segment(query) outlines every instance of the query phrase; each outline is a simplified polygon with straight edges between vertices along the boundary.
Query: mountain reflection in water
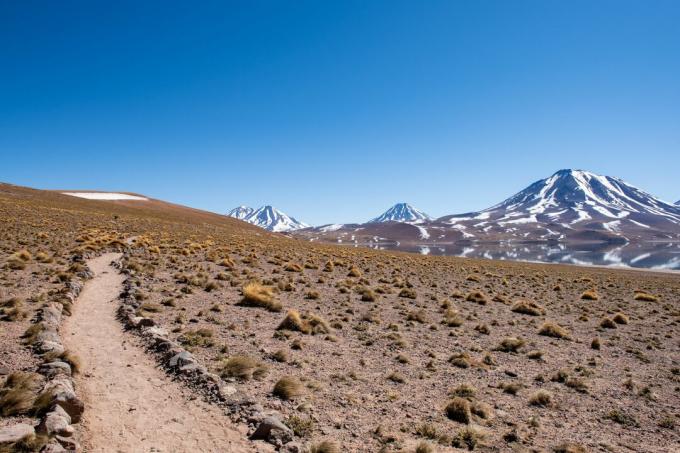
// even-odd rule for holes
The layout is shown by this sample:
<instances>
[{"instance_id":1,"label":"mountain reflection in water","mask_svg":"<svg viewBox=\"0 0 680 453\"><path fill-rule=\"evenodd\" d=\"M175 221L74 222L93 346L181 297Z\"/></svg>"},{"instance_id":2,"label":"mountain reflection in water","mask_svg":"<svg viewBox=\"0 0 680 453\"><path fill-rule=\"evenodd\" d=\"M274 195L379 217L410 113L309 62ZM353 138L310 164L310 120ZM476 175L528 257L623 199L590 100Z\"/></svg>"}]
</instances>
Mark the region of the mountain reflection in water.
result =
<instances>
[{"instance_id":1,"label":"mountain reflection in water","mask_svg":"<svg viewBox=\"0 0 680 453\"><path fill-rule=\"evenodd\" d=\"M604 266L641 268L663 270L680 270L680 243L670 243L666 242L618 244L600 243L558 243L554 244L538 243L517 243L505 242L500 243L430 244L416 244L376 243L363 245L371 248L418 253L428 255L438 255L505 260Z\"/></svg>"}]
</instances>

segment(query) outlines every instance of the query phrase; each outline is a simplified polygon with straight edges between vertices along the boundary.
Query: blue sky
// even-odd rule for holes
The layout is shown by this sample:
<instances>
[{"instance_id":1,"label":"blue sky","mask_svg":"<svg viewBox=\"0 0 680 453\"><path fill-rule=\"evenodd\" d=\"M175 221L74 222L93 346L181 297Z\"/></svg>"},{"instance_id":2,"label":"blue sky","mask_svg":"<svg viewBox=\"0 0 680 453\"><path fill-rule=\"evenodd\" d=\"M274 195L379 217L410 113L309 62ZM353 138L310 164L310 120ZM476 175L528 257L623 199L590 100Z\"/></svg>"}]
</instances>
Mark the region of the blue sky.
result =
<instances>
[{"instance_id":1,"label":"blue sky","mask_svg":"<svg viewBox=\"0 0 680 453\"><path fill-rule=\"evenodd\" d=\"M680 1L410 1L76 2L1 2L0 11L0 180L31 187L125 190L219 212L240 204L271 204L311 224L367 220L399 200L409 202L435 216L485 208L561 168L579 168L620 177L666 200L680 198Z\"/></svg>"}]
</instances>

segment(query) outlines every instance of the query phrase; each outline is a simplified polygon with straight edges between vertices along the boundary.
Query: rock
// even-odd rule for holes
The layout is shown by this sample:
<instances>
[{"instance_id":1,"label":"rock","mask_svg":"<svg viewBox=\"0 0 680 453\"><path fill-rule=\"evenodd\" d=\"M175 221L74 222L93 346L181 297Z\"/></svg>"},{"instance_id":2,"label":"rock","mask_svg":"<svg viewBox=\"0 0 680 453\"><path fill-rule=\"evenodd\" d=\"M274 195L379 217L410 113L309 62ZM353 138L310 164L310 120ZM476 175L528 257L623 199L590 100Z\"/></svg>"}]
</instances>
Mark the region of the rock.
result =
<instances>
[{"instance_id":1,"label":"rock","mask_svg":"<svg viewBox=\"0 0 680 453\"><path fill-rule=\"evenodd\" d=\"M72 372L71 368L69 364L61 361L55 361L42 364L37 371L51 379L52 378L59 375L71 376Z\"/></svg>"},{"instance_id":2,"label":"rock","mask_svg":"<svg viewBox=\"0 0 680 453\"><path fill-rule=\"evenodd\" d=\"M187 351L182 351L170 358L168 365L171 367L181 367L196 362L192 355Z\"/></svg>"},{"instance_id":3,"label":"rock","mask_svg":"<svg viewBox=\"0 0 680 453\"><path fill-rule=\"evenodd\" d=\"M9 375L10 373L10 369L4 366L0 366L0 375Z\"/></svg>"},{"instance_id":4,"label":"rock","mask_svg":"<svg viewBox=\"0 0 680 453\"><path fill-rule=\"evenodd\" d=\"M70 423L71 423L71 417L61 406L56 405L54 409L45 416L37 428L38 432L49 436L58 435L69 437L73 435L74 430Z\"/></svg>"},{"instance_id":5,"label":"rock","mask_svg":"<svg viewBox=\"0 0 680 453\"><path fill-rule=\"evenodd\" d=\"M72 382L67 376L57 376L51 381L47 383L43 391L48 391L54 396L53 403L62 407L71 418L72 422L77 424L80 420L84 409L84 403L76 396Z\"/></svg>"},{"instance_id":6,"label":"rock","mask_svg":"<svg viewBox=\"0 0 680 453\"><path fill-rule=\"evenodd\" d=\"M57 436L55 438L66 450L73 451L79 451L80 447L76 440L71 437Z\"/></svg>"},{"instance_id":7,"label":"rock","mask_svg":"<svg viewBox=\"0 0 680 453\"><path fill-rule=\"evenodd\" d=\"M58 356L64 353L65 349L63 345L60 342L48 341L37 342L36 351L40 354L52 354Z\"/></svg>"},{"instance_id":8,"label":"rock","mask_svg":"<svg viewBox=\"0 0 680 453\"><path fill-rule=\"evenodd\" d=\"M286 453L299 453L303 452L302 447L299 443L295 442L288 442L290 443L286 443L280 451Z\"/></svg>"},{"instance_id":9,"label":"rock","mask_svg":"<svg viewBox=\"0 0 680 453\"><path fill-rule=\"evenodd\" d=\"M191 374L195 373L199 374L204 368L199 364L195 362L191 363L188 363L179 367L179 372L185 374Z\"/></svg>"},{"instance_id":10,"label":"rock","mask_svg":"<svg viewBox=\"0 0 680 453\"><path fill-rule=\"evenodd\" d=\"M145 334L155 338L160 337L159 339L161 339L168 336L168 331L160 327L154 326L147 328L144 332Z\"/></svg>"},{"instance_id":11,"label":"rock","mask_svg":"<svg viewBox=\"0 0 680 453\"><path fill-rule=\"evenodd\" d=\"M264 440L277 445L282 445L292 440L293 436L292 430L284 424L277 418L270 416L263 419L255 431L250 437L251 440Z\"/></svg>"},{"instance_id":12,"label":"rock","mask_svg":"<svg viewBox=\"0 0 680 453\"><path fill-rule=\"evenodd\" d=\"M218 390L219 395L221 399L226 400L237 392L237 388L233 386L228 384L223 384L225 385L220 386Z\"/></svg>"},{"instance_id":13,"label":"rock","mask_svg":"<svg viewBox=\"0 0 680 453\"><path fill-rule=\"evenodd\" d=\"M8 426L0 429L0 445L5 444L11 444L19 441L27 437L31 436L35 434L35 430L33 426L26 424L16 424L14 425Z\"/></svg>"},{"instance_id":14,"label":"rock","mask_svg":"<svg viewBox=\"0 0 680 453\"><path fill-rule=\"evenodd\" d=\"M61 321L61 308L59 308L54 304L51 303L41 309L41 313L40 318L45 325L50 327L57 328Z\"/></svg>"},{"instance_id":15,"label":"rock","mask_svg":"<svg viewBox=\"0 0 680 453\"><path fill-rule=\"evenodd\" d=\"M40 450L40 453L63 453L67 452L56 439L53 439L46 445Z\"/></svg>"}]
</instances>

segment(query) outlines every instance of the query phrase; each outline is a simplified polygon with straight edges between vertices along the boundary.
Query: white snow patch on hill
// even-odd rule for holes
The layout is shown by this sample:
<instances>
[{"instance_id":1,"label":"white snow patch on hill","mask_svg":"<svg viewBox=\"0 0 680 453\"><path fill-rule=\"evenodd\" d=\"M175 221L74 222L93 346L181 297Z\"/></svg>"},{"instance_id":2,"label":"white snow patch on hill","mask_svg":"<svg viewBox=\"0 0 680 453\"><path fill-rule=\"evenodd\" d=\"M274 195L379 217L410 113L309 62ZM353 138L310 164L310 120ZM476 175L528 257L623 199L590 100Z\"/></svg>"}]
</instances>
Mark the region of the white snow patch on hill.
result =
<instances>
[{"instance_id":1,"label":"white snow patch on hill","mask_svg":"<svg viewBox=\"0 0 680 453\"><path fill-rule=\"evenodd\" d=\"M106 192L62 192L62 194L82 198L93 200L137 200L144 201L148 200L148 198L132 195L122 193Z\"/></svg>"}]
</instances>

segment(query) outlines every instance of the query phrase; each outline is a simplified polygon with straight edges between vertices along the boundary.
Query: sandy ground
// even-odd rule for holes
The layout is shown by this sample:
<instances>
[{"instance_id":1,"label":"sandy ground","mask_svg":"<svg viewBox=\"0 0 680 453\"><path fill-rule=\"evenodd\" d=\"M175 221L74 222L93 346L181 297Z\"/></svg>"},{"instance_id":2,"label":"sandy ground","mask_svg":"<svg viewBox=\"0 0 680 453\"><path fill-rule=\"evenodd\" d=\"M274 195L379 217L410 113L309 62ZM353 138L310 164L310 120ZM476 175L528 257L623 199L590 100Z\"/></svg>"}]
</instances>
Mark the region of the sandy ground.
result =
<instances>
[{"instance_id":1,"label":"sandy ground","mask_svg":"<svg viewBox=\"0 0 680 453\"><path fill-rule=\"evenodd\" d=\"M80 356L83 362L83 368L76 380L79 393L86 403L86 409L79 433L85 452L253 452L257 448L215 407L198 400L189 399L187 390L153 366L150 358L133 342L133 338L124 332L120 323L115 317L116 301L122 287L123 277L109 264L120 255L107 254L91 260L88 264L95 273L95 278L87 283L76 304L73 315L64 323L62 334L65 346Z\"/></svg>"}]
</instances>

